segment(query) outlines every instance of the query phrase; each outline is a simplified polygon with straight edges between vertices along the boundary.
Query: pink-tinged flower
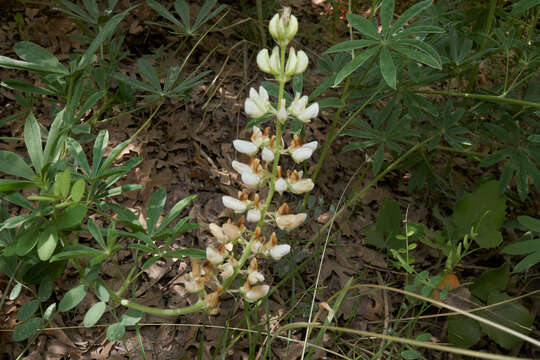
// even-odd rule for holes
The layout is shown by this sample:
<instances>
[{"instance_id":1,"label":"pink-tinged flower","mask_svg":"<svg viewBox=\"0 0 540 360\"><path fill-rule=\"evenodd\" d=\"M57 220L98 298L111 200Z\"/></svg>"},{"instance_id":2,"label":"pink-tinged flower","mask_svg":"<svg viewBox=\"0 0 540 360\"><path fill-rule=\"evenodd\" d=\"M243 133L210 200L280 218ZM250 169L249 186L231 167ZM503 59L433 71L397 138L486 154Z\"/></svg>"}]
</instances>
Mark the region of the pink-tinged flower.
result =
<instances>
[{"instance_id":1,"label":"pink-tinged flower","mask_svg":"<svg viewBox=\"0 0 540 360\"><path fill-rule=\"evenodd\" d=\"M282 244L274 246L270 250L270 255L274 260L278 261L283 257L290 253L291 248L290 245L286 244Z\"/></svg>"},{"instance_id":2,"label":"pink-tinged flower","mask_svg":"<svg viewBox=\"0 0 540 360\"><path fill-rule=\"evenodd\" d=\"M248 302L253 302L257 301L267 295L269 291L269 285L265 284L261 285L259 285L252 287L245 293L245 297Z\"/></svg>"}]
</instances>

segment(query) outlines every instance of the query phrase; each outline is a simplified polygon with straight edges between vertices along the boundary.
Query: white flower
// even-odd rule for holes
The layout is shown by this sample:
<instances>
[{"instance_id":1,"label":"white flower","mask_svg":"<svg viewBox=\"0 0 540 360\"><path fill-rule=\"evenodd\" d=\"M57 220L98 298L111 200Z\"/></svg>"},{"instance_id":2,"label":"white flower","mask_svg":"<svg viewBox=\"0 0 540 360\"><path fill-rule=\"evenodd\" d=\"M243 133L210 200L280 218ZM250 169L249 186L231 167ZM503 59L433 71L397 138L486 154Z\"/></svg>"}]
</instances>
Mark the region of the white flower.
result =
<instances>
[{"instance_id":1,"label":"white flower","mask_svg":"<svg viewBox=\"0 0 540 360\"><path fill-rule=\"evenodd\" d=\"M283 215L278 215L276 218L276 223L278 227L282 230L287 230L287 231L295 229L297 227L303 223L307 217L307 213L301 213L295 215L291 214Z\"/></svg>"},{"instance_id":2,"label":"white flower","mask_svg":"<svg viewBox=\"0 0 540 360\"><path fill-rule=\"evenodd\" d=\"M289 184L289 189L292 193L296 194L300 194L311 191L314 187L314 184L312 180L308 178L309 179L302 179L298 181Z\"/></svg>"},{"instance_id":3,"label":"white flower","mask_svg":"<svg viewBox=\"0 0 540 360\"><path fill-rule=\"evenodd\" d=\"M225 207L231 209L237 213L241 213L245 212L247 208L247 204L246 204L240 200L237 199L230 196L222 196L222 201Z\"/></svg>"},{"instance_id":4,"label":"white flower","mask_svg":"<svg viewBox=\"0 0 540 360\"><path fill-rule=\"evenodd\" d=\"M319 107L318 103L313 103L307 108L303 111L297 115L298 120L302 121L303 122L308 122L313 118L317 117L319 111Z\"/></svg>"},{"instance_id":5,"label":"white flower","mask_svg":"<svg viewBox=\"0 0 540 360\"><path fill-rule=\"evenodd\" d=\"M270 67L270 58L269 54L268 49L263 49L258 53L256 61L258 66L261 71L268 73L272 73L272 71Z\"/></svg>"},{"instance_id":6,"label":"white flower","mask_svg":"<svg viewBox=\"0 0 540 360\"><path fill-rule=\"evenodd\" d=\"M276 191L282 195L284 191L286 191L288 186L286 181L282 178L280 178L276 180L274 188L275 188L275 192Z\"/></svg>"},{"instance_id":7,"label":"white flower","mask_svg":"<svg viewBox=\"0 0 540 360\"><path fill-rule=\"evenodd\" d=\"M187 292L192 293L196 293L202 290L202 287L199 282L195 279L191 279L191 280L186 281L184 285Z\"/></svg>"},{"instance_id":8,"label":"white flower","mask_svg":"<svg viewBox=\"0 0 540 360\"><path fill-rule=\"evenodd\" d=\"M261 182L262 178L256 174L252 172L242 172L241 175L242 182L246 185L251 188L254 188L258 186Z\"/></svg>"},{"instance_id":9,"label":"white flower","mask_svg":"<svg viewBox=\"0 0 540 360\"><path fill-rule=\"evenodd\" d=\"M228 262L224 264L218 266L218 268L221 272L220 274L222 278L224 280L230 277L234 274L234 269L231 263Z\"/></svg>"},{"instance_id":10,"label":"white flower","mask_svg":"<svg viewBox=\"0 0 540 360\"><path fill-rule=\"evenodd\" d=\"M270 63L271 73L277 75L281 73L282 66L280 56L280 52L278 46L276 46L272 49L272 53L270 56Z\"/></svg>"},{"instance_id":11,"label":"white flower","mask_svg":"<svg viewBox=\"0 0 540 360\"><path fill-rule=\"evenodd\" d=\"M316 150L318 143L317 141L312 141L312 142L305 144L300 147L295 149L291 152L291 156L296 163L300 163L307 159L309 159L312 155L315 150Z\"/></svg>"},{"instance_id":12,"label":"white flower","mask_svg":"<svg viewBox=\"0 0 540 360\"><path fill-rule=\"evenodd\" d=\"M248 165L244 163L234 160L232 162L232 166L234 170L235 170L240 174L241 174L245 172L252 172L251 167Z\"/></svg>"},{"instance_id":13,"label":"white flower","mask_svg":"<svg viewBox=\"0 0 540 360\"><path fill-rule=\"evenodd\" d=\"M246 112L249 116L254 118L258 118L266 114L270 108L268 92L260 85L258 93L254 88L250 88L249 95L250 95L245 101L244 107Z\"/></svg>"},{"instance_id":14,"label":"white flower","mask_svg":"<svg viewBox=\"0 0 540 360\"><path fill-rule=\"evenodd\" d=\"M248 280L251 285L255 285L256 284L264 281L264 275L261 273L257 271L251 271L248 276Z\"/></svg>"},{"instance_id":15,"label":"white flower","mask_svg":"<svg viewBox=\"0 0 540 360\"><path fill-rule=\"evenodd\" d=\"M222 228L216 224L214 223L212 223L209 225L209 229L211 233L218 241L222 242L226 240L226 237L224 232Z\"/></svg>"},{"instance_id":16,"label":"white flower","mask_svg":"<svg viewBox=\"0 0 540 360\"><path fill-rule=\"evenodd\" d=\"M216 249L212 246L211 245L206 248L206 257L209 262L215 265L221 264L224 260L224 256Z\"/></svg>"},{"instance_id":17,"label":"white flower","mask_svg":"<svg viewBox=\"0 0 540 360\"><path fill-rule=\"evenodd\" d=\"M259 147L265 143L267 139L267 137L265 137L259 127L255 126L254 126L252 130L251 142L253 143L258 147Z\"/></svg>"},{"instance_id":18,"label":"white flower","mask_svg":"<svg viewBox=\"0 0 540 360\"><path fill-rule=\"evenodd\" d=\"M234 224L230 223L225 223L222 227L223 232L225 236L228 241L233 241L237 239L241 236L241 231L239 227ZM231 244L226 244L229 245L233 245Z\"/></svg>"},{"instance_id":19,"label":"white flower","mask_svg":"<svg viewBox=\"0 0 540 360\"><path fill-rule=\"evenodd\" d=\"M254 240L251 245L251 251L255 254L257 254L263 251L263 245L260 241L256 240Z\"/></svg>"},{"instance_id":20,"label":"white flower","mask_svg":"<svg viewBox=\"0 0 540 360\"><path fill-rule=\"evenodd\" d=\"M297 58L295 70L295 74L300 74L304 72L307 68L309 61L307 55L304 51L300 50L297 53Z\"/></svg>"},{"instance_id":21,"label":"white flower","mask_svg":"<svg viewBox=\"0 0 540 360\"><path fill-rule=\"evenodd\" d=\"M265 284L263 285L258 285L253 287L248 291L246 292L245 297L248 302L254 302L260 299L265 296L269 291L269 285Z\"/></svg>"},{"instance_id":22,"label":"white flower","mask_svg":"<svg viewBox=\"0 0 540 360\"><path fill-rule=\"evenodd\" d=\"M259 209L253 208L254 209L250 209L247 213L247 218L245 219L249 222L257 222L260 220L261 216L261 212Z\"/></svg>"},{"instance_id":23,"label":"white flower","mask_svg":"<svg viewBox=\"0 0 540 360\"><path fill-rule=\"evenodd\" d=\"M249 141L241 140L237 139L233 141L233 145L235 149L239 152L246 154L250 156L254 155L258 151L258 147L253 143Z\"/></svg>"},{"instance_id":24,"label":"white flower","mask_svg":"<svg viewBox=\"0 0 540 360\"><path fill-rule=\"evenodd\" d=\"M306 105L307 107L308 100L308 96L306 95L300 97L301 93L296 93L294 99L290 105L288 109L289 112L295 116L305 110Z\"/></svg>"},{"instance_id":25,"label":"white flower","mask_svg":"<svg viewBox=\"0 0 540 360\"><path fill-rule=\"evenodd\" d=\"M273 151L272 151L266 147L264 147L262 151L262 159L267 162L273 161L274 157L274 155Z\"/></svg>"},{"instance_id":26,"label":"white flower","mask_svg":"<svg viewBox=\"0 0 540 360\"><path fill-rule=\"evenodd\" d=\"M273 259L277 261L288 254L289 253L291 248L290 245L286 244L280 244L282 245L277 245L270 249L270 255Z\"/></svg>"},{"instance_id":27,"label":"white flower","mask_svg":"<svg viewBox=\"0 0 540 360\"><path fill-rule=\"evenodd\" d=\"M286 64L285 71L287 77L290 77L297 73L295 71L297 64L297 58L295 49L291 47L289 52L289 56Z\"/></svg>"}]
</instances>

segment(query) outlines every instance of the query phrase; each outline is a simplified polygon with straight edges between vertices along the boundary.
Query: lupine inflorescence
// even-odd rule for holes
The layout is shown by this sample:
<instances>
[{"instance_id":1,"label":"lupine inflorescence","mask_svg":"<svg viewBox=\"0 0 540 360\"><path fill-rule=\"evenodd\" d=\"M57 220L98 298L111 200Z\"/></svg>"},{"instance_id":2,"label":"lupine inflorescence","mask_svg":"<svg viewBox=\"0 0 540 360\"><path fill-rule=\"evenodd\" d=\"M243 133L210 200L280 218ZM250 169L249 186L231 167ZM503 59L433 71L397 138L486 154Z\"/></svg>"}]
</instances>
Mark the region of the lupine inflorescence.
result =
<instances>
[{"instance_id":1,"label":"lupine inflorescence","mask_svg":"<svg viewBox=\"0 0 540 360\"><path fill-rule=\"evenodd\" d=\"M257 54L257 64L260 70L274 76L279 85L279 95L274 107L266 89L262 86L257 89L251 88L244 104L245 114L254 119L270 114L275 118L273 136L271 126L264 129L254 126L249 139L237 139L232 142L234 147L247 161L232 161L232 168L239 174L244 187L236 196L222 196L222 203L240 217L236 220L229 220L220 226L213 223L208 226L214 241L206 247L206 261L192 259L192 270L187 277L185 285L187 291L199 294L207 304L211 313L219 312L219 294L230 287L235 277L240 274L245 280L237 290L249 302L254 302L265 296L270 288L265 282L265 276L259 269L258 257L279 260L291 251L290 244L279 244L277 234L270 230L274 225L285 231L290 231L298 227L306 220L307 214L303 213L293 214L284 202L274 211L270 210L273 196L276 192L281 195L286 192L300 194L312 191L314 184L311 178L303 176L303 172L292 169L284 171L279 163L280 155L289 155L295 163L299 164L310 158L317 148L317 141L304 143L299 136L293 134L287 147L283 132L284 125L292 118L308 123L319 114L318 103L308 104L308 97L297 93L288 106L284 94L284 86L292 77L305 71L309 61L305 52L291 47L286 60L287 46L298 30L298 22L295 16L290 14L290 8L285 8L281 14L274 15L269 24L269 31L277 44L270 53L266 48ZM206 289L214 289L209 294Z\"/></svg>"}]
</instances>

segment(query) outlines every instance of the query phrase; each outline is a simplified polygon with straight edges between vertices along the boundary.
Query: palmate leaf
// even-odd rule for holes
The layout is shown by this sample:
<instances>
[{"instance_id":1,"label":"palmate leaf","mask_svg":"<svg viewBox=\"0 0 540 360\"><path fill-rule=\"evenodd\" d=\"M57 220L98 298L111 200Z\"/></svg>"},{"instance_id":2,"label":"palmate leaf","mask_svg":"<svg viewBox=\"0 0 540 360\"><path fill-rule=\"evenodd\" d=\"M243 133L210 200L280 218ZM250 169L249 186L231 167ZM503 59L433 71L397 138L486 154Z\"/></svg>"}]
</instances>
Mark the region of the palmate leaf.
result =
<instances>
[{"instance_id":1,"label":"palmate leaf","mask_svg":"<svg viewBox=\"0 0 540 360\"><path fill-rule=\"evenodd\" d=\"M357 30L363 35L374 40L380 40L381 38L380 34L378 33L377 29L370 21L363 17L359 15L353 14L347 14L346 17L351 27Z\"/></svg>"},{"instance_id":2,"label":"palmate leaf","mask_svg":"<svg viewBox=\"0 0 540 360\"><path fill-rule=\"evenodd\" d=\"M377 53L380 48L378 47L374 47L365 50L361 52L345 66L342 69L336 76L333 87L339 84L347 77L357 69L361 66L374 55Z\"/></svg>"}]
</instances>

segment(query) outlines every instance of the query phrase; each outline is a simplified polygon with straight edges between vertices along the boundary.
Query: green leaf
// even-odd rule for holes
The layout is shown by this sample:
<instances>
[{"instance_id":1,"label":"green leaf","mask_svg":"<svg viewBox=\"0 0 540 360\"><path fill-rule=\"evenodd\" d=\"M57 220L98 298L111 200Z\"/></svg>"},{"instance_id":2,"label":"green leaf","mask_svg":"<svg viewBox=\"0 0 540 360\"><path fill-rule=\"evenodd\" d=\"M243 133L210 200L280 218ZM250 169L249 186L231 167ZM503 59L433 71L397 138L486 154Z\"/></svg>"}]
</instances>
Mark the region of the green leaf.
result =
<instances>
[{"instance_id":1,"label":"green leaf","mask_svg":"<svg viewBox=\"0 0 540 360\"><path fill-rule=\"evenodd\" d=\"M130 184L126 185L123 185L108 189L106 192L98 194L98 197L101 198L116 196L120 195L124 193L139 190L143 188L142 185L134 184Z\"/></svg>"},{"instance_id":2,"label":"green leaf","mask_svg":"<svg viewBox=\"0 0 540 360\"><path fill-rule=\"evenodd\" d=\"M95 249L84 245L78 244L74 244L72 245L68 245L64 247L61 251L53 256L50 260L50 262L66 259L72 259L90 257L99 256L105 253L101 250Z\"/></svg>"},{"instance_id":3,"label":"green leaf","mask_svg":"<svg viewBox=\"0 0 540 360\"><path fill-rule=\"evenodd\" d=\"M0 82L0 85L10 89L15 90L21 92L36 94L43 95L58 95L57 92L53 91L49 89L36 86L22 81L16 80L5 80Z\"/></svg>"},{"instance_id":4,"label":"green leaf","mask_svg":"<svg viewBox=\"0 0 540 360\"><path fill-rule=\"evenodd\" d=\"M533 218L529 216L518 216L517 221L522 225L531 230L535 232L540 233L540 220L538 219Z\"/></svg>"},{"instance_id":5,"label":"green leaf","mask_svg":"<svg viewBox=\"0 0 540 360\"><path fill-rule=\"evenodd\" d=\"M16 252L17 256L24 256L30 252L36 245L39 239L38 232L42 230L38 226L34 226L26 230L21 229L17 234L16 243Z\"/></svg>"},{"instance_id":6,"label":"green leaf","mask_svg":"<svg viewBox=\"0 0 540 360\"><path fill-rule=\"evenodd\" d=\"M480 167L488 167L500 162L511 155L512 153L510 149L503 149L490 154L483 159L478 165Z\"/></svg>"},{"instance_id":7,"label":"green leaf","mask_svg":"<svg viewBox=\"0 0 540 360\"><path fill-rule=\"evenodd\" d=\"M147 226L148 234L153 235L156 226L166 201L166 191L164 188L160 188L154 192L151 197L147 206L146 210L146 214Z\"/></svg>"},{"instance_id":8,"label":"green leaf","mask_svg":"<svg viewBox=\"0 0 540 360\"><path fill-rule=\"evenodd\" d=\"M382 33L384 38L386 38L387 34L389 33L390 27L390 23L393 17L394 13L394 7L395 5L394 0L382 0L382 4L381 5L379 14L382 28Z\"/></svg>"},{"instance_id":9,"label":"green leaf","mask_svg":"<svg viewBox=\"0 0 540 360\"><path fill-rule=\"evenodd\" d=\"M76 180L73 185L71 191L71 200L75 202L78 202L83 198L86 186L86 181L85 183L84 179L80 178L81 179Z\"/></svg>"},{"instance_id":10,"label":"green leaf","mask_svg":"<svg viewBox=\"0 0 540 360\"><path fill-rule=\"evenodd\" d=\"M184 0L176 0L174 4L174 7L176 12L180 17L185 27L188 34L191 32L190 25L190 11L189 7Z\"/></svg>"},{"instance_id":11,"label":"green leaf","mask_svg":"<svg viewBox=\"0 0 540 360\"><path fill-rule=\"evenodd\" d=\"M97 175L100 168L101 163L103 154L106 148L108 143L109 135L107 130L101 130L95 140L93 150L93 160L92 177Z\"/></svg>"},{"instance_id":12,"label":"green leaf","mask_svg":"<svg viewBox=\"0 0 540 360\"><path fill-rule=\"evenodd\" d=\"M153 9L160 15L168 20L174 24L178 26L182 25L165 7L156 1L154 0L146 0L147 4Z\"/></svg>"},{"instance_id":13,"label":"green leaf","mask_svg":"<svg viewBox=\"0 0 540 360\"><path fill-rule=\"evenodd\" d=\"M41 134L39 126L36 119L31 112L26 119L24 130L24 139L28 154L36 172L36 173L40 173L43 166L43 152L42 147Z\"/></svg>"},{"instance_id":14,"label":"green leaf","mask_svg":"<svg viewBox=\"0 0 540 360\"><path fill-rule=\"evenodd\" d=\"M374 175L378 174L382 166L384 158L384 145L380 144L377 149L373 157L373 175Z\"/></svg>"},{"instance_id":15,"label":"green leaf","mask_svg":"<svg viewBox=\"0 0 540 360\"><path fill-rule=\"evenodd\" d=\"M511 13L512 17L522 14L532 8L536 6L540 5L540 0L520 0L522 1L514 2L513 7Z\"/></svg>"},{"instance_id":16,"label":"green leaf","mask_svg":"<svg viewBox=\"0 0 540 360\"><path fill-rule=\"evenodd\" d=\"M379 50L379 47L374 47L361 52L353 59L346 65L342 68L336 76L333 87L339 84L347 77L366 62L370 58Z\"/></svg>"},{"instance_id":17,"label":"green leaf","mask_svg":"<svg viewBox=\"0 0 540 360\"><path fill-rule=\"evenodd\" d=\"M141 320L143 316L142 312L135 310L131 309L126 312L126 313L122 314L120 322L125 326L131 326L136 324Z\"/></svg>"},{"instance_id":18,"label":"green leaf","mask_svg":"<svg viewBox=\"0 0 540 360\"><path fill-rule=\"evenodd\" d=\"M448 321L448 334L449 342L453 345L462 348L469 348L478 342L482 336L482 332L478 322L467 317L461 315L450 317Z\"/></svg>"},{"instance_id":19,"label":"green leaf","mask_svg":"<svg viewBox=\"0 0 540 360\"><path fill-rule=\"evenodd\" d=\"M144 263L141 268L143 271L147 269L158 260L162 257L160 256L154 256L149 258L144 262Z\"/></svg>"},{"instance_id":20,"label":"green leaf","mask_svg":"<svg viewBox=\"0 0 540 360\"><path fill-rule=\"evenodd\" d=\"M320 109L327 108L340 108L345 106L345 104L341 99L334 97L327 97L329 98L325 98L318 102L319 106Z\"/></svg>"},{"instance_id":21,"label":"green leaf","mask_svg":"<svg viewBox=\"0 0 540 360\"><path fill-rule=\"evenodd\" d=\"M171 258L175 258L179 259L183 257L187 257L199 259L206 259L206 254L204 250L193 248L188 249L176 250L169 251L163 254L163 257Z\"/></svg>"},{"instance_id":22,"label":"green leaf","mask_svg":"<svg viewBox=\"0 0 540 360\"><path fill-rule=\"evenodd\" d=\"M159 234L163 232L166 228L175 218L179 216L179 215L185 207L195 199L196 195L191 195L177 202L165 217L157 229L155 234Z\"/></svg>"},{"instance_id":23,"label":"green leaf","mask_svg":"<svg viewBox=\"0 0 540 360\"><path fill-rule=\"evenodd\" d=\"M457 228L457 237L461 238L465 235L470 233L473 226L478 235L475 239L476 243L482 248L492 248L498 246L502 241L502 235L499 230L504 221L506 213L506 198L499 193L499 185L497 181L490 181L481 185L471 194L466 194L457 202L452 219Z\"/></svg>"},{"instance_id":24,"label":"green leaf","mask_svg":"<svg viewBox=\"0 0 540 360\"><path fill-rule=\"evenodd\" d=\"M116 341L122 339L125 333L125 327L122 323L118 322L113 324L108 327L106 332L107 338L110 341Z\"/></svg>"},{"instance_id":25,"label":"green leaf","mask_svg":"<svg viewBox=\"0 0 540 360\"><path fill-rule=\"evenodd\" d=\"M404 46L397 43L391 43L392 50L396 51L402 54L411 59L421 63L440 70L442 69L442 65L441 61L425 53L414 48L408 46Z\"/></svg>"},{"instance_id":26,"label":"green leaf","mask_svg":"<svg viewBox=\"0 0 540 360\"><path fill-rule=\"evenodd\" d=\"M4 67L9 69L24 70L32 72L36 72L46 74L50 74L61 75L65 76L69 74L68 70L64 68L59 68L53 67L46 65L12 59L4 56L0 56L0 67Z\"/></svg>"},{"instance_id":27,"label":"green leaf","mask_svg":"<svg viewBox=\"0 0 540 360\"><path fill-rule=\"evenodd\" d=\"M396 35L400 29L414 17L432 5L432 0L425 0L417 3L412 6L405 11L403 13L393 24L391 34Z\"/></svg>"},{"instance_id":28,"label":"green leaf","mask_svg":"<svg viewBox=\"0 0 540 360\"><path fill-rule=\"evenodd\" d=\"M166 92L173 86L178 78L180 71L180 67L178 66L173 66L168 69L167 74L164 85L163 90Z\"/></svg>"},{"instance_id":29,"label":"green leaf","mask_svg":"<svg viewBox=\"0 0 540 360\"><path fill-rule=\"evenodd\" d=\"M42 47L34 43L26 41L22 41L15 44L13 48L14 52L22 59L28 62L56 69L58 71L61 73L66 74L68 73L67 69L63 66L55 56Z\"/></svg>"},{"instance_id":30,"label":"green leaf","mask_svg":"<svg viewBox=\"0 0 540 360\"><path fill-rule=\"evenodd\" d=\"M88 230L92 236L105 251L108 248L103 240L102 234L100 228L94 223L93 219L89 219L87 224Z\"/></svg>"},{"instance_id":31,"label":"green leaf","mask_svg":"<svg viewBox=\"0 0 540 360\"><path fill-rule=\"evenodd\" d=\"M420 356L420 354L415 350L409 349L401 352L401 355L402 359L409 360L414 360L419 358Z\"/></svg>"},{"instance_id":32,"label":"green leaf","mask_svg":"<svg viewBox=\"0 0 540 360\"><path fill-rule=\"evenodd\" d=\"M387 199L383 199L379 201L380 209L376 217L376 224L375 228L369 226L364 228L363 232L366 238L367 243L382 249L397 249L401 246L403 242L395 238L395 235L400 233L402 221L401 212L399 205L395 200Z\"/></svg>"},{"instance_id":33,"label":"green leaf","mask_svg":"<svg viewBox=\"0 0 540 360\"><path fill-rule=\"evenodd\" d=\"M62 199L66 199L68 196L71 184L71 171L68 169L64 171L57 173L55 177L55 182L53 187L53 191L54 195L60 196Z\"/></svg>"},{"instance_id":34,"label":"green leaf","mask_svg":"<svg viewBox=\"0 0 540 360\"><path fill-rule=\"evenodd\" d=\"M325 51L325 54L348 51L366 47L371 45L375 45L380 43L378 41L370 40L349 40L340 43L331 47Z\"/></svg>"},{"instance_id":35,"label":"green leaf","mask_svg":"<svg viewBox=\"0 0 540 360\"><path fill-rule=\"evenodd\" d=\"M499 324L524 334L528 334L534 320L533 316L529 312L523 305L515 302L510 302L482 311L479 315L489 319ZM486 334L499 345L508 350L515 348L521 344L523 340L481 322L480 325ZM487 300L488 305L490 305L510 299L510 296L496 292L492 292L489 296Z\"/></svg>"},{"instance_id":36,"label":"green leaf","mask_svg":"<svg viewBox=\"0 0 540 360\"><path fill-rule=\"evenodd\" d=\"M80 284L67 292L66 292L64 296L61 300L58 306L58 312L66 312L72 309L78 305L84 298L86 294L86 288L84 284Z\"/></svg>"},{"instance_id":37,"label":"green leaf","mask_svg":"<svg viewBox=\"0 0 540 360\"><path fill-rule=\"evenodd\" d=\"M99 302L92 305L85 315L84 319L83 320L83 325L86 327L91 327L95 325L97 323L104 313L106 308L106 303L104 302Z\"/></svg>"},{"instance_id":38,"label":"green leaf","mask_svg":"<svg viewBox=\"0 0 540 360\"><path fill-rule=\"evenodd\" d=\"M49 226L46 230L39 235L37 246L37 252L40 260L45 261L49 260L54 252L56 248L58 241L58 236L56 228Z\"/></svg>"},{"instance_id":39,"label":"green leaf","mask_svg":"<svg viewBox=\"0 0 540 360\"><path fill-rule=\"evenodd\" d=\"M374 40L380 40L381 37L376 28L370 21L363 17L359 15L353 14L347 14L346 17L350 25L355 29L361 33L361 34ZM326 51L329 52L329 50Z\"/></svg>"},{"instance_id":40,"label":"green leaf","mask_svg":"<svg viewBox=\"0 0 540 360\"><path fill-rule=\"evenodd\" d=\"M386 46L381 48L380 63L380 67L382 75L385 81L391 88L396 89L396 69L390 52Z\"/></svg>"},{"instance_id":41,"label":"green leaf","mask_svg":"<svg viewBox=\"0 0 540 360\"><path fill-rule=\"evenodd\" d=\"M471 293L475 296L485 301L491 293L498 292L505 290L507 286L509 279L509 264L505 264L498 268L487 271L474 281L474 283L470 287Z\"/></svg>"},{"instance_id":42,"label":"green leaf","mask_svg":"<svg viewBox=\"0 0 540 360\"><path fill-rule=\"evenodd\" d=\"M8 174L32 180L35 175L33 171L26 163L23 159L16 154L8 151L0 151L0 171Z\"/></svg>"},{"instance_id":43,"label":"green leaf","mask_svg":"<svg viewBox=\"0 0 540 360\"><path fill-rule=\"evenodd\" d=\"M82 221L85 217L88 209L86 205L82 204L76 204L78 205L71 206L64 210L60 215L57 220L57 225L59 229L71 228L75 226L80 225Z\"/></svg>"},{"instance_id":44,"label":"green leaf","mask_svg":"<svg viewBox=\"0 0 540 360\"><path fill-rule=\"evenodd\" d=\"M42 279L40 283L38 293L38 297L39 301L44 302L48 300L52 294L54 288L54 284L51 278L47 276Z\"/></svg>"},{"instance_id":45,"label":"green leaf","mask_svg":"<svg viewBox=\"0 0 540 360\"><path fill-rule=\"evenodd\" d=\"M46 321L50 321L53 314L56 309L56 303L51 303L46 309L43 314L43 319Z\"/></svg>"},{"instance_id":46,"label":"green leaf","mask_svg":"<svg viewBox=\"0 0 540 360\"><path fill-rule=\"evenodd\" d=\"M44 164L56 161L57 157L59 156L60 152L64 150L64 144L60 139L65 139L65 135L62 135L65 123L64 122L64 117L66 116L65 107L56 115L50 128L45 146L44 153Z\"/></svg>"},{"instance_id":47,"label":"green leaf","mask_svg":"<svg viewBox=\"0 0 540 360\"><path fill-rule=\"evenodd\" d=\"M24 304L19 310L17 314L17 320L19 321L23 321L27 319L33 315L37 310L39 307L40 301L36 299L34 299Z\"/></svg>"},{"instance_id":48,"label":"green leaf","mask_svg":"<svg viewBox=\"0 0 540 360\"><path fill-rule=\"evenodd\" d=\"M155 70L146 59L141 58L139 59L138 59L137 63L142 73L149 81L153 87L153 88L159 92L161 92L161 85L156 71Z\"/></svg>"},{"instance_id":49,"label":"green leaf","mask_svg":"<svg viewBox=\"0 0 540 360\"><path fill-rule=\"evenodd\" d=\"M9 295L8 299L12 301L16 299L19 295L22 289L22 284L17 282L11 290Z\"/></svg>"},{"instance_id":50,"label":"green leaf","mask_svg":"<svg viewBox=\"0 0 540 360\"><path fill-rule=\"evenodd\" d=\"M36 183L27 181L23 181L7 179L0 179L0 192L11 192L15 190L25 189L26 188L37 187Z\"/></svg>"},{"instance_id":51,"label":"green leaf","mask_svg":"<svg viewBox=\"0 0 540 360\"><path fill-rule=\"evenodd\" d=\"M27 339L34 335L40 328L42 324L42 318L32 318L16 327L13 333L13 340L19 342Z\"/></svg>"},{"instance_id":52,"label":"green leaf","mask_svg":"<svg viewBox=\"0 0 540 360\"><path fill-rule=\"evenodd\" d=\"M68 147L71 154L76 160L78 164L81 168L86 174L86 175L90 175L90 167L86 156L84 151L79 143L75 140L71 138L67 138L66 141Z\"/></svg>"}]
</instances>

